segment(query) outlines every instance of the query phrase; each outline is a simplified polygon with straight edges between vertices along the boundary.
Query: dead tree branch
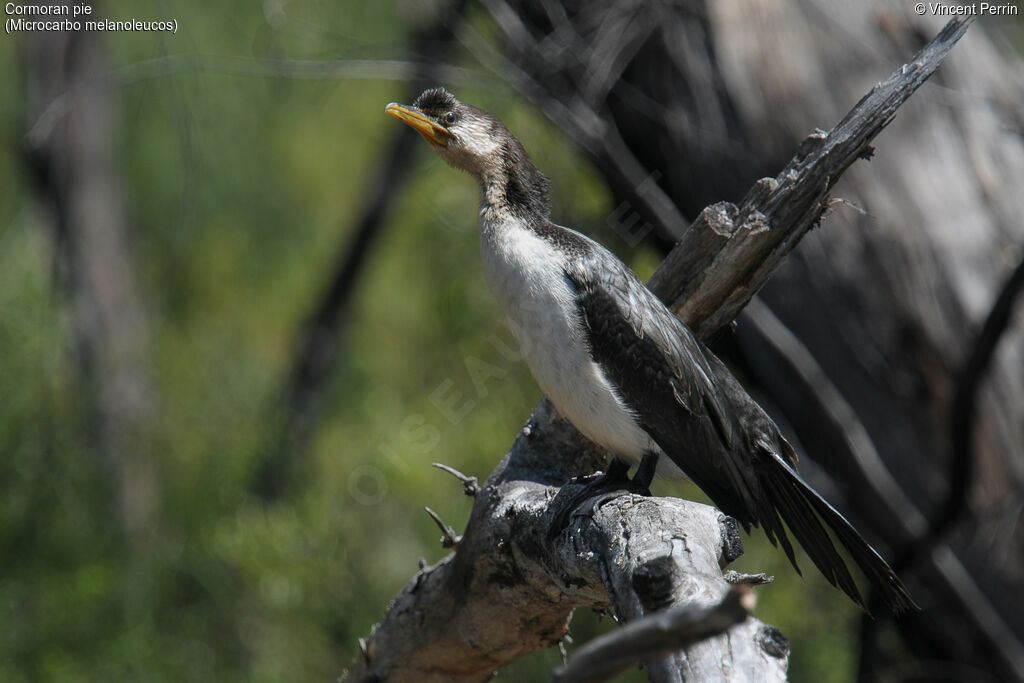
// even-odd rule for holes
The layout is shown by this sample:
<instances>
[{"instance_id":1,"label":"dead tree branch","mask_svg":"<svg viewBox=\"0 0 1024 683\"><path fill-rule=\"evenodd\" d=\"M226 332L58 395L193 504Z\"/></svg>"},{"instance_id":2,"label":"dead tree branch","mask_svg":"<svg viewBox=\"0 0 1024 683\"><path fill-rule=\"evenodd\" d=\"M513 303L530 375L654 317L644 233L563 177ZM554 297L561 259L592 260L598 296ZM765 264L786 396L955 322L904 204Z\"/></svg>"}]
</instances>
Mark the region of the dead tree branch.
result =
<instances>
[{"instance_id":1,"label":"dead tree branch","mask_svg":"<svg viewBox=\"0 0 1024 683\"><path fill-rule=\"evenodd\" d=\"M706 609L720 603L730 590L721 568L741 553L734 524L712 508L684 501L625 496L603 506L591 516L577 517L566 531L549 543L546 531L579 485L571 477L593 472L604 458L543 400L510 451L482 487L457 551L418 573L398 597L367 640L363 655L342 680L479 681L525 653L557 644L575 607L614 608L624 621L635 621L669 608ZM658 293L705 339L729 324L803 234L821 219L827 193L842 172L868 149L868 144L893 117L896 110L937 67L969 23L955 19L910 62L869 93L831 132L813 134L779 177L759 181L739 206L719 205L707 208L650 281ZM686 648L685 655L646 662L652 680L697 680L728 675L756 680L782 680L787 652L756 620L748 619L728 631Z\"/></svg>"},{"instance_id":2,"label":"dead tree branch","mask_svg":"<svg viewBox=\"0 0 1024 683\"><path fill-rule=\"evenodd\" d=\"M555 680L561 683L593 683L606 680L629 666L645 659L684 649L708 638L719 634L745 620L747 612L742 605L740 592L733 590L716 606L707 608L685 607L673 607L629 623L618 630L594 640L579 648L562 668L556 671Z\"/></svg>"},{"instance_id":3,"label":"dead tree branch","mask_svg":"<svg viewBox=\"0 0 1024 683\"><path fill-rule=\"evenodd\" d=\"M969 21L953 20L910 61L869 92L830 132L813 132L803 142L798 153L775 179L761 179L737 206L722 202L704 210L670 254L648 284L658 295L675 306L676 312L703 336L730 324L809 229L818 224L825 209L828 192L846 169L858 158L870 158L873 151L869 143L893 120L899 107L923 84L966 31Z\"/></svg>"}]
</instances>

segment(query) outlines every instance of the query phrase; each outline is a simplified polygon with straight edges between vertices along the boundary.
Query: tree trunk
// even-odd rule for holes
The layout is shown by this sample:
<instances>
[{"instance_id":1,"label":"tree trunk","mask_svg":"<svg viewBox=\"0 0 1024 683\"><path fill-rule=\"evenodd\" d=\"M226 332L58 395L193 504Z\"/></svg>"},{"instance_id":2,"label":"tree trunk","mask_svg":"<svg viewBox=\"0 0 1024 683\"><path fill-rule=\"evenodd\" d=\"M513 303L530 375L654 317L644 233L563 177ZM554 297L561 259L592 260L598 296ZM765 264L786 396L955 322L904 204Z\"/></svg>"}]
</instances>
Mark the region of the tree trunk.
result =
<instances>
[{"instance_id":1,"label":"tree trunk","mask_svg":"<svg viewBox=\"0 0 1024 683\"><path fill-rule=\"evenodd\" d=\"M148 354L149 324L139 295L128 238L129 227L124 210L115 159L115 109L99 42L90 32L38 32L25 38L25 55L30 93L26 116L28 128L24 141L24 158L31 171L38 197L53 225L57 277L71 309L73 340L82 389L86 437L104 459L103 465L110 473L123 531L133 544L144 544L156 528L155 514L159 496L157 474L150 453L151 428L156 409L156 396L150 375Z\"/></svg>"}]
</instances>

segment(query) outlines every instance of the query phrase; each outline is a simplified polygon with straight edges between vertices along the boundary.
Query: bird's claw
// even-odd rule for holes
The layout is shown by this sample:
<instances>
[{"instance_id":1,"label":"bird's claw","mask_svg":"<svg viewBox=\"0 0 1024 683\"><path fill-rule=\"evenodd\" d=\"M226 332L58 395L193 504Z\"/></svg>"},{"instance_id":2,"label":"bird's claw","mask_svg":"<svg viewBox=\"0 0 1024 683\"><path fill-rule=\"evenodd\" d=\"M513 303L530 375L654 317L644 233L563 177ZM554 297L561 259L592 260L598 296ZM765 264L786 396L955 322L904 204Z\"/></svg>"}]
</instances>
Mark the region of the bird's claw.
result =
<instances>
[{"instance_id":1,"label":"bird's claw","mask_svg":"<svg viewBox=\"0 0 1024 683\"><path fill-rule=\"evenodd\" d=\"M651 479L641 476L640 470L634 480L628 477L629 465L615 458L605 473L588 475L575 478L572 483L584 484L581 488L570 495L569 501L557 506L561 509L556 513L548 530L548 540L552 540L568 527L574 517L593 517L603 505L625 495L636 494L647 497L651 496L649 485Z\"/></svg>"}]
</instances>

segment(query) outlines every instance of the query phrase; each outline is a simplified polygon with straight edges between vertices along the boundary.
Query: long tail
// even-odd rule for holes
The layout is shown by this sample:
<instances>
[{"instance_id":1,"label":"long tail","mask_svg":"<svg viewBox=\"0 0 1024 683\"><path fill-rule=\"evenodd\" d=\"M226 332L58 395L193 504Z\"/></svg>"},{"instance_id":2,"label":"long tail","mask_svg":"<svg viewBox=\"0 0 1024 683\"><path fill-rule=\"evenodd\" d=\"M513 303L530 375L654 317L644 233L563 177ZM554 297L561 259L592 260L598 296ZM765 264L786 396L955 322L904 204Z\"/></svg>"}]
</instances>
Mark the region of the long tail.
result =
<instances>
[{"instance_id":1,"label":"long tail","mask_svg":"<svg viewBox=\"0 0 1024 683\"><path fill-rule=\"evenodd\" d=\"M809 485L774 449L764 443L759 453L764 456L756 459L757 477L763 491L772 503L760 506L759 517L770 540L774 543L776 535L794 567L799 571L793 552L779 519L781 517L813 562L830 583L839 588L867 612L867 607L846 565L821 522L825 523L870 581L893 612L898 613L918 608L909 593L893 570L844 517Z\"/></svg>"}]
</instances>

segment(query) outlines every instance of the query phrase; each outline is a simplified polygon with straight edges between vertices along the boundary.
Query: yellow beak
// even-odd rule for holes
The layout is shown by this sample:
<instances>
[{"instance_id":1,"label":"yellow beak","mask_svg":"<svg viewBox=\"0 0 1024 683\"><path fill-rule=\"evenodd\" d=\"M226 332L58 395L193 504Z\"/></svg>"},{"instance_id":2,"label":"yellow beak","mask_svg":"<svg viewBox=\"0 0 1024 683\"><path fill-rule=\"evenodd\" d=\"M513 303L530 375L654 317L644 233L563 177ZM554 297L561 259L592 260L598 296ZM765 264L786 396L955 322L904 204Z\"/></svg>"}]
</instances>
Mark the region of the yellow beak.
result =
<instances>
[{"instance_id":1,"label":"yellow beak","mask_svg":"<svg viewBox=\"0 0 1024 683\"><path fill-rule=\"evenodd\" d=\"M416 108L392 102L386 106L385 112L393 116L414 129L428 142L441 146L447 146L452 136L445 127L433 121Z\"/></svg>"}]
</instances>

